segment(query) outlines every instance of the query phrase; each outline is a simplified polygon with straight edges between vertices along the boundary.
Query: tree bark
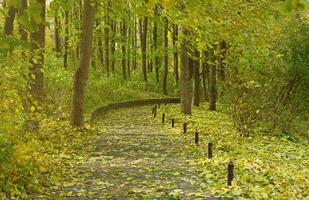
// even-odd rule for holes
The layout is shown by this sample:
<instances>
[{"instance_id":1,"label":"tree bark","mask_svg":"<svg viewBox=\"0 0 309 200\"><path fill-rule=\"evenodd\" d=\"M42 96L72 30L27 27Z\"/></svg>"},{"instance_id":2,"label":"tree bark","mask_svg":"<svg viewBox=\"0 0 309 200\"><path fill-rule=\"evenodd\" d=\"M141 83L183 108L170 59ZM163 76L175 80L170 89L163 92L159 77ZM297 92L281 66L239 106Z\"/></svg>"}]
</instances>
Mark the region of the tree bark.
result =
<instances>
[{"instance_id":1,"label":"tree bark","mask_svg":"<svg viewBox=\"0 0 309 200\"><path fill-rule=\"evenodd\" d=\"M177 84L178 84L179 80L179 59L177 43L178 41L178 25L173 25L173 39L174 55L174 77Z\"/></svg>"},{"instance_id":2,"label":"tree bark","mask_svg":"<svg viewBox=\"0 0 309 200\"><path fill-rule=\"evenodd\" d=\"M168 21L166 17L164 25L164 65L163 82L163 92L166 96L168 94L167 89L167 84L168 68Z\"/></svg>"},{"instance_id":3,"label":"tree bark","mask_svg":"<svg viewBox=\"0 0 309 200\"><path fill-rule=\"evenodd\" d=\"M68 42L69 38L69 11L65 11L65 31L64 46L64 68L67 69L68 67L68 56L69 46Z\"/></svg>"},{"instance_id":4,"label":"tree bark","mask_svg":"<svg viewBox=\"0 0 309 200\"><path fill-rule=\"evenodd\" d=\"M127 30L126 30L127 28L125 22L123 21L121 25L121 33L122 39L121 43L122 49L122 67L123 77L125 81L127 77L126 72L126 60L127 62L126 58L127 54L126 56L126 42Z\"/></svg>"},{"instance_id":5,"label":"tree bark","mask_svg":"<svg viewBox=\"0 0 309 200\"><path fill-rule=\"evenodd\" d=\"M204 57L202 69L202 84L203 92L203 96L206 102L209 102L209 95L208 91L209 79L209 64L207 63L208 61L208 54L206 50L204 53Z\"/></svg>"},{"instance_id":6,"label":"tree bark","mask_svg":"<svg viewBox=\"0 0 309 200\"><path fill-rule=\"evenodd\" d=\"M14 27L14 23L15 17L17 10L17 9L12 6L9 6L7 16L5 17L4 30L4 34L8 35L12 35Z\"/></svg>"},{"instance_id":7,"label":"tree bark","mask_svg":"<svg viewBox=\"0 0 309 200\"><path fill-rule=\"evenodd\" d=\"M159 16L158 10L159 6L157 5L156 4L155 11L155 15L153 31L153 43L154 47L155 61L156 80L156 81L158 84L160 80L159 79L159 73L160 63L160 59L158 49L158 20L157 22L158 18L158 14Z\"/></svg>"},{"instance_id":8,"label":"tree bark","mask_svg":"<svg viewBox=\"0 0 309 200\"><path fill-rule=\"evenodd\" d=\"M113 20L111 23L112 33L113 34L111 40L111 58L112 62L111 66L113 73L115 70L115 61L116 63L115 59L116 45L115 41L116 33L116 28L117 26L116 21Z\"/></svg>"},{"instance_id":9,"label":"tree bark","mask_svg":"<svg viewBox=\"0 0 309 200\"><path fill-rule=\"evenodd\" d=\"M141 18L140 23L140 34L141 44L142 62L142 67L143 79L146 83L147 81L147 36L148 18L146 17L145 16L143 21Z\"/></svg>"},{"instance_id":10,"label":"tree bark","mask_svg":"<svg viewBox=\"0 0 309 200\"><path fill-rule=\"evenodd\" d=\"M129 17L128 37L127 38L127 71L128 77L130 80L131 74L131 34L132 36L131 32L130 19Z\"/></svg>"},{"instance_id":11,"label":"tree bark","mask_svg":"<svg viewBox=\"0 0 309 200\"><path fill-rule=\"evenodd\" d=\"M190 82L190 78L189 59L188 54L189 42L186 37L188 37L189 33L189 30L185 29L183 31L184 38L182 44L181 61L182 59L181 72L181 78L180 90L181 104L181 112L186 115L190 115L192 114L191 107L191 101Z\"/></svg>"},{"instance_id":12,"label":"tree bark","mask_svg":"<svg viewBox=\"0 0 309 200\"><path fill-rule=\"evenodd\" d=\"M59 16L55 16L54 21L55 19L54 23L55 35L55 49L56 53L59 53L57 54L61 53L61 46L60 31L60 21L58 17Z\"/></svg>"},{"instance_id":13,"label":"tree bark","mask_svg":"<svg viewBox=\"0 0 309 200\"><path fill-rule=\"evenodd\" d=\"M200 84L200 58L199 60L200 54L199 52L196 48L194 51L194 67L193 71L194 77L193 75L194 80L193 89L193 105L195 106L199 106L200 102L199 92Z\"/></svg>"},{"instance_id":14,"label":"tree bark","mask_svg":"<svg viewBox=\"0 0 309 200\"><path fill-rule=\"evenodd\" d=\"M19 24L19 31L21 38L23 41L27 41L28 37L28 35L26 31L24 26L21 24ZM22 5L20 10L19 11L19 16L22 16L28 5L27 4L27 0L22 0Z\"/></svg>"},{"instance_id":15,"label":"tree bark","mask_svg":"<svg viewBox=\"0 0 309 200\"><path fill-rule=\"evenodd\" d=\"M109 48L110 44L109 43L110 39L109 38L109 16L108 9L106 9L107 13L105 17L105 26L104 30L105 46L105 71L107 75L108 76L109 76L110 70L110 63Z\"/></svg>"},{"instance_id":16,"label":"tree bark","mask_svg":"<svg viewBox=\"0 0 309 200\"><path fill-rule=\"evenodd\" d=\"M81 40L81 57L78 69L76 70L74 78L73 93L72 101L71 116L71 125L76 126L82 126L84 122L84 101L86 85L88 74L91 55L92 44L94 23L95 19L95 9L91 0L84 0L83 22L83 26L82 24L83 30Z\"/></svg>"},{"instance_id":17,"label":"tree bark","mask_svg":"<svg viewBox=\"0 0 309 200\"><path fill-rule=\"evenodd\" d=\"M99 60L103 70L104 72L104 57L103 46L102 35L102 31L100 27L99 27L97 33L98 50L98 54ZM100 20L97 20L96 22L98 27L99 25L100 26L101 23Z\"/></svg>"},{"instance_id":18,"label":"tree bark","mask_svg":"<svg viewBox=\"0 0 309 200\"><path fill-rule=\"evenodd\" d=\"M215 59L214 50L212 47L209 51L210 72L209 73L209 110L214 111L216 110L217 93L216 88L216 66Z\"/></svg>"},{"instance_id":19,"label":"tree bark","mask_svg":"<svg viewBox=\"0 0 309 200\"><path fill-rule=\"evenodd\" d=\"M38 58L36 60L32 59L31 60L30 74L29 79L30 93L34 100L39 101L37 102L42 102L44 98L44 76L43 72L44 58L45 36L45 6L46 1L44 0L37 0L36 2L41 5L40 16L42 19L42 23L38 24L38 28L35 32L31 33L30 38L31 46L33 54L33 58L36 57Z\"/></svg>"}]
</instances>

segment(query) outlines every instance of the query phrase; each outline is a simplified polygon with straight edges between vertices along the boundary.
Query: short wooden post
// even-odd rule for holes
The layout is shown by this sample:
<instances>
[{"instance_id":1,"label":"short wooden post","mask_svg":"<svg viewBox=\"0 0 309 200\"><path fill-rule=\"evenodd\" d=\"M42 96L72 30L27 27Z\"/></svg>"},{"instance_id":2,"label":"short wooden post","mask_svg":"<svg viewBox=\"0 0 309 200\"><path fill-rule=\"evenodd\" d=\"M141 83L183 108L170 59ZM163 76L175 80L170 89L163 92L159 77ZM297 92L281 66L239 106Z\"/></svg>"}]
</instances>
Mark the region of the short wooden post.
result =
<instances>
[{"instance_id":1,"label":"short wooden post","mask_svg":"<svg viewBox=\"0 0 309 200\"><path fill-rule=\"evenodd\" d=\"M166 122L165 121L165 113L162 113L162 123Z\"/></svg>"},{"instance_id":2,"label":"short wooden post","mask_svg":"<svg viewBox=\"0 0 309 200\"><path fill-rule=\"evenodd\" d=\"M199 143L199 133L196 129L195 136L195 144L198 145Z\"/></svg>"},{"instance_id":3,"label":"short wooden post","mask_svg":"<svg viewBox=\"0 0 309 200\"><path fill-rule=\"evenodd\" d=\"M155 105L154 114L154 119L156 117L157 111L157 107Z\"/></svg>"},{"instance_id":4,"label":"short wooden post","mask_svg":"<svg viewBox=\"0 0 309 200\"><path fill-rule=\"evenodd\" d=\"M232 185L232 183L234 176L234 164L231 160L228 164L228 174L227 181L227 185L230 186Z\"/></svg>"},{"instance_id":5,"label":"short wooden post","mask_svg":"<svg viewBox=\"0 0 309 200\"><path fill-rule=\"evenodd\" d=\"M208 144L208 159L211 159L213 156L213 151L212 150L213 146L213 142L211 140Z\"/></svg>"},{"instance_id":6,"label":"short wooden post","mask_svg":"<svg viewBox=\"0 0 309 200\"><path fill-rule=\"evenodd\" d=\"M176 127L175 126L175 119L173 117L172 122L172 128Z\"/></svg>"},{"instance_id":7,"label":"short wooden post","mask_svg":"<svg viewBox=\"0 0 309 200\"><path fill-rule=\"evenodd\" d=\"M183 123L183 132L186 133L187 133L187 123L185 123L187 122Z\"/></svg>"}]
</instances>

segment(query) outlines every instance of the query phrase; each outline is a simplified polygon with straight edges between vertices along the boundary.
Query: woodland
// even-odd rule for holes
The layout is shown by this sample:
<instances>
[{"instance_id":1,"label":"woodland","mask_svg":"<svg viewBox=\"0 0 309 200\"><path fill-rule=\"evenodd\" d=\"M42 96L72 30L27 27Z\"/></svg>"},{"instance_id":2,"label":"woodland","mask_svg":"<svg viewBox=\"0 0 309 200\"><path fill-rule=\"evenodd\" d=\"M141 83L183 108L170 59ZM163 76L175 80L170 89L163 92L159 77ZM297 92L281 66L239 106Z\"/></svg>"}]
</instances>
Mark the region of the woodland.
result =
<instances>
[{"instance_id":1,"label":"woodland","mask_svg":"<svg viewBox=\"0 0 309 200\"><path fill-rule=\"evenodd\" d=\"M190 199L309 199L309 9L309 0L47 0L0 0L0 199L149 199L171 200Z\"/></svg>"}]
</instances>

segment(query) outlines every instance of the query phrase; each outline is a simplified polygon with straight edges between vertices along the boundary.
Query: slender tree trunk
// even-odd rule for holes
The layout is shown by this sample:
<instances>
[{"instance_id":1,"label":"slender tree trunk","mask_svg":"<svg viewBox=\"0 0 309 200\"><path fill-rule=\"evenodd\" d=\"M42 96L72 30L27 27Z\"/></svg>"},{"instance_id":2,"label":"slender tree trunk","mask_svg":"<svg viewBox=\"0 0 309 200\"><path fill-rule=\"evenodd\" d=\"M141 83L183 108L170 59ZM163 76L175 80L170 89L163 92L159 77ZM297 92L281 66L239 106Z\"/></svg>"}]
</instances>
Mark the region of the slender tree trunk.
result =
<instances>
[{"instance_id":1,"label":"slender tree trunk","mask_svg":"<svg viewBox=\"0 0 309 200\"><path fill-rule=\"evenodd\" d=\"M209 110L214 111L216 110L217 93L216 90L216 66L215 59L214 50L213 48L209 50L209 58L210 64L209 81Z\"/></svg>"},{"instance_id":2,"label":"slender tree trunk","mask_svg":"<svg viewBox=\"0 0 309 200\"><path fill-rule=\"evenodd\" d=\"M122 50L122 67L124 81L127 78L126 71L126 44L127 28L125 22L122 22L121 27L122 43L121 42Z\"/></svg>"},{"instance_id":3,"label":"slender tree trunk","mask_svg":"<svg viewBox=\"0 0 309 200\"><path fill-rule=\"evenodd\" d=\"M105 17L105 26L104 30L105 46L105 71L108 76L109 76L110 70L110 64L109 47L109 40L110 42L109 35L109 26L108 28L109 22L109 16L108 11Z\"/></svg>"},{"instance_id":4,"label":"slender tree trunk","mask_svg":"<svg viewBox=\"0 0 309 200\"><path fill-rule=\"evenodd\" d=\"M27 41L28 35L26 31L24 26L21 24L19 24L19 31L21 38L23 41ZM27 5L27 0L22 0L21 4L22 2L21 9L19 11L19 16L23 16L25 9L26 11Z\"/></svg>"},{"instance_id":5,"label":"slender tree trunk","mask_svg":"<svg viewBox=\"0 0 309 200\"><path fill-rule=\"evenodd\" d=\"M168 21L166 17L164 25L164 56L165 54L164 59L164 65L163 82L163 92L166 96L167 92L168 94L167 89L167 84L168 68Z\"/></svg>"},{"instance_id":6,"label":"slender tree trunk","mask_svg":"<svg viewBox=\"0 0 309 200\"><path fill-rule=\"evenodd\" d=\"M91 55L93 31L95 19L95 9L93 5L94 2L90 0L84 0L83 26L82 24L83 30L81 40L81 57L79 66L75 73L74 79L73 94L72 100L71 117L71 124L74 126L82 126L84 122L84 101L86 85L89 67Z\"/></svg>"},{"instance_id":7,"label":"slender tree trunk","mask_svg":"<svg viewBox=\"0 0 309 200\"><path fill-rule=\"evenodd\" d=\"M178 41L178 25L173 25L173 39L174 55L174 77L177 84L179 81L179 59L177 43Z\"/></svg>"},{"instance_id":8,"label":"slender tree trunk","mask_svg":"<svg viewBox=\"0 0 309 200\"><path fill-rule=\"evenodd\" d=\"M60 24L61 24L59 19L58 16L55 16L54 21L55 19L54 23L55 22L54 26L55 30L55 50L59 55L61 52L61 46L60 31Z\"/></svg>"},{"instance_id":9,"label":"slender tree trunk","mask_svg":"<svg viewBox=\"0 0 309 200\"><path fill-rule=\"evenodd\" d=\"M181 82L180 87L181 107L181 111L183 114L190 115L192 114L191 107L191 101L190 82L190 78L189 59L188 54L189 42L187 38L189 34L189 30L185 29L183 31L184 38L182 44L181 61L182 59L181 72Z\"/></svg>"},{"instance_id":10,"label":"slender tree trunk","mask_svg":"<svg viewBox=\"0 0 309 200\"><path fill-rule=\"evenodd\" d=\"M127 49L127 67L128 77L130 80L131 74L131 28L130 24L129 24L128 31L127 46L128 46ZM129 23L130 23L130 17L129 19Z\"/></svg>"},{"instance_id":11,"label":"slender tree trunk","mask_svg":"<svg viewBox=\"0 0 309 200\"><path fill-rule=\"evenodd\" d=\"M226 50L227 52L226 46L226 42L224 41L222 41L220 45L220 49L219 60L219 80L223 82L224 82L226 78L225 75L225 71L226 65L225 61L226 57Z\"/></svg>"},{"instance_id":12,"label":"slender tree trunk","mask_svg":"<svg viewBox=\"0 0 309 200\"><path fill-rule=\"evenodd\" d=\"M101 28L98 28L97 33L98 50L98 55L100 63L102 67L103 70L104 68L104 58L103 45L102 36L102 32ZM97 20L96 22L98 27L99 26L100 26L101 23L100 20Z\"/></svg>"},{"instance_id":13,"label":"slender tree trunk","mask_svg":"<svg viewBox=\"0 0 309 200\"><path fill-rule=\"evenodd\" d=\"M204 53L204 57L205 57L203 61L202 75L202 79L203 95L206 102L209 102L208 86L209 84L209 66L207 62L208 60L208 54L206 50Z\"/></svg>"},{"instance_id":14,"label":"slender tree trunk","mask_svg":"<svg viewBox=\"0 0 309 200\"><path fill-rule=\"evenodd\" d=\"M116 63L115 59L116 45L115 41L116 33L116 28L117 26L116 21L112 21L111 24L112 28L112 32L111 47L111 55L112 65L111 65L113 73L115 70L115 61Z\"/></svg>"},{"instance_id":15,"label":"slender tree trunk","mask_svg":"<svg viewBox=\"0 0 309 200\"><path fill-rule=\"evenodd\" d=\"M143 79L146 83L147 81L147 36L148 18L146 17L144 17L144 20L140 20L140 34L141 44L142 62L142 67Z\"/></svg>"},{"instance_id":16,"label":"slender tree trunk","mask_svg":"<svg viewBox=\"0 0 309 200\"><path fill-rule=\"evenodd\" d=\"M37 0L37 4L38 3L41 5L40 16L42 18L42 22L38 25L38 30L32 33L31 32L30 39L31 45L34 56L34 57L38 57L35 62L32 58L31 60L30 75L29 80L30 92L34 100L37 100L38 102L42 102L44 97L44 76L43 72L44 58L45 36L45 5L46 1L44 0Z\"/></svg>"},{"instance_id":17,"label":"slender tree trunk","mask_svg":"<svg viewBox=\"0 0 309 200\"><path fill-rule=\"evenodd\" d=\"M134 43L133 47L134 53L133 68L135 71L137 68L137 18L135 14L134 17Z\"/></svg>"},{"instance_id":18,"label":"slender tree trunk","mask_svg":"<svg viewBox=\"0 0 309 200\"><path fill-rule=\"evenodd\" d=\"M155 9L155 15L153 31L153 37L154 49L155 59L155 63L156 79L157 83L159 83L159 75L160 59L158 49L158 20L157 22L158 18L158 4Z\"/></svg>"},{"instance_id":19,"label":"slender tree trunk","mask_svg":"<svg viewBox=\"0 0 309 200\"><path fill-rule=\"evenodd\" d=\"M69 11L65 11L65 31L64 46L64 67L65 69L68 68L68 59L69 43L68 45L69 39Z\"/></svg>"},{"instance_id":20,"label":"slender tree trunk","mask_svg":"<svg viewBox=\"0 0 309 200\"><path fill-rule=\"evenodd\" d=\"M13 33L14 25L14 21L17 10L17 9L12 6L11 5L8 9L8 12L6 18L5 16L4 30L4 34L9 35L11 35Z\"/></svg>"},{"instance_id":21,"label":"slender tree trunk","mask_svg":"<svg viewBox=\"0 0 309 200\"><path fill-rule=\"evenodd\" d=\"M193 72L194 76L193 75L194 80L193 89L193 105L195 106L199 106L200 102L199 92L200 82L200 59L199 61L200 54L198 50L196 49L195 48L194 55L194 68Z\"/></svg>"}]
</instances>

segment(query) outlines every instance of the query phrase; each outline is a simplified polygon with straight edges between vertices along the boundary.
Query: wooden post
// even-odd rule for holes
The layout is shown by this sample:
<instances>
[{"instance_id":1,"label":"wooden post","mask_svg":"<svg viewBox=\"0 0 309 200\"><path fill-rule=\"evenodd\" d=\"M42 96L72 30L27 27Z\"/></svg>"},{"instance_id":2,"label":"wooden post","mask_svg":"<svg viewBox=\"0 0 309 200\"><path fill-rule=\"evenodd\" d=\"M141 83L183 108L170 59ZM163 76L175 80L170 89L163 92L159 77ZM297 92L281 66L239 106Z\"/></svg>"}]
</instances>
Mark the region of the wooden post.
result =
<instances>
[{"instance_id":1,"label":"wooden post","mask_svg":"<svg viewBox=\"0 0 309 200\"><path fill-rule=\"evenodd\" d=\"M196 129L195 136L195 144L198 145L199 141L199 133Z\"/></svg>"},{"instance_id":2,"label":"wooden post","mask_svg":"<svg viewBox=\"0 0 309 200\"><path fill-rule=\"evenodd\" d=\"M154 114L154 119L156 117L157 111L157 107L155 105Z\"/></svg>"},{"instance_id":3,"label":"wooden post","mask_svg":"<svg viewBox=\"0 0 309 200\"><path fill-rule=\"evenodd\" d=\"M165 121L165 113L162 113L162 123L166 122Z\"/></svg>"},{"instance_id":4,"label":"wooden post","mask_svg":"<svg viewBox=\"0 0 309 200\"><path fill-rule=\"evenodd\" d=\"M174 128L175 123L175 119L173 117L172 122L172 128Z\"/></svg>"},{"instance_id":5,"label":"wooden post","mask_svg":"<svg viewBox=\"0 0 309 200\"><path fill-rule=\"evenodd\" d=\"M230 186L232 185L232 183L234 176L234 164L231 160L228 164L228 174L227 181L227 185Z\"/></svg>"},{"instance_id":6,"label":"wooden post","mask_svg":"<svg viewBox=\"0 0 309 200\"><path fill-rule=\"evenodd\" d=\"M187 133L187 125L186 121L183 125L183 132L186 133Z\"/></svg>"},{"instance_id":7,"label":"wooden post","mask_svg":"<svg viewBox=\"0 0 309 200\"><path fill-rule=\"evenodd\" d=\"M208 159L211 159L213 156L213 150L212 152L213 144L211 140L208 144Z\"/></svg>"},{"instance_id":8,"label":"wooden post","mask_svg":"<svg viewBox=\"0 0 309 200\"><path fill-rule=\"evenodd\" d=\"M155 107L152 107L152 114L154 114L154 111Z\"/></svg>"}]
</instances>

